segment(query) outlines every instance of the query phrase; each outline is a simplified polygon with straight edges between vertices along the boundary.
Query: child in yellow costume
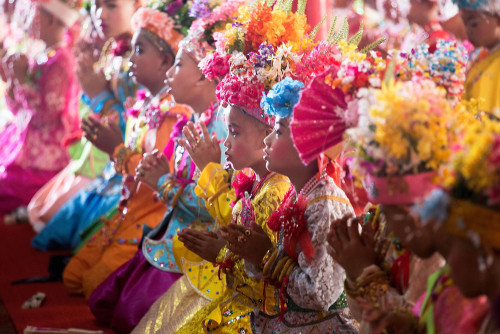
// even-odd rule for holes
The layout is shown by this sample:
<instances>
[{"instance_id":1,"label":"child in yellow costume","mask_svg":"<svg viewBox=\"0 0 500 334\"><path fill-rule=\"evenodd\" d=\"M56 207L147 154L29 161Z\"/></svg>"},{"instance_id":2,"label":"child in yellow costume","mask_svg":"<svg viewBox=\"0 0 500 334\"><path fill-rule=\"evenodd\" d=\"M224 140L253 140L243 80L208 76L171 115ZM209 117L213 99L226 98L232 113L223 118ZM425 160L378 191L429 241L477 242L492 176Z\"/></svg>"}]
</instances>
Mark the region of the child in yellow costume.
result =
<instances>
[{"instance_id":1,"label":"child in yellow costume","mask_svg":"<svg viewBox=\"0 0 500 334\"><path fill-rule=\"evenodd\" d=\"M465 84L465 89L464 98L469 99L474 98L481 101L480 105L480 109L487 112L494 112L495 108L500 108L500 5L498 1L492 0L471 1L467 0L455 0L460 9L460 12L465 26L467 30L468 38L477 49L471 57L470 66Z\"/></svg>"},{"instance_id":2,"label":"child in yellow costume","mask_svg":"<svg viewBox=\"0 0 500 334\"><path fill-rule=\"evenodd\" d=\"M174 29L175 22L165 13L153 8L140 8L131 20L135 31L133 40L134 52L131 57L133 74L136 80L148 88L149 93L139 92L136 104L130 111L125 141L114 148L113 155L116 171L124 176L122 191L124 198L118 206L118 213L104 223L103 227L85 244L71 260L64 271L63 282L71 293L83 294L88 298L95 288L120 266L132 258L136 251L142 232L143 224L154 227L160 222L165 212L165 207L161 201L156 200L156 195L150 188L134 179L135 170L144 152L150 152L156 149L163 150L169 140L172 129L179 117L189 117L192 111L185 106L176 104L164 86L165 74L173 62L178 43L183 36ZM102 126L97 125L98 133L106 131ZM150 45L150 53L145 53L146 45Z\"/></svg>"}]
</instances>

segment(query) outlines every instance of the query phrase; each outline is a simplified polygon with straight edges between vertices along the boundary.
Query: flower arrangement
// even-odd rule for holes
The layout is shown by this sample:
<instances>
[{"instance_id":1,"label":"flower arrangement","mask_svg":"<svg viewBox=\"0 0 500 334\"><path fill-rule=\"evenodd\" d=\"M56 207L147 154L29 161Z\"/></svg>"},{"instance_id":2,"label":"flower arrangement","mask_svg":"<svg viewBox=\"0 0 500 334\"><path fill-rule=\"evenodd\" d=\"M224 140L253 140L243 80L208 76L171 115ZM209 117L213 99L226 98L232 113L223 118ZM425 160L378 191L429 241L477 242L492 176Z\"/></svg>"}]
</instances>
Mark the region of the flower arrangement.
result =
<instances>
[{"instance_id":1,"label":"flower arrangement","mask_svg":"<svg viewBox=\"0 0 500 334\"><path fill-rule=\"evenodd\" d=\"M346 131L349 141L356 147L350 166L352 173L361 180L366 178L372 200L383 201L387 204L392 200L412 202L416 196L422 196L433 187L432 180L438 168L448 161L452 147L457 140L460 127L456 119L455 111L447 100L445 90L437 86L431 79L416 78L406 82L390 82L379 89L361 89L358 94L358 107L359 117L357 126ZM392 198L397 193L399 198ZM406 192L407 198L401 195Z\"/></svg>"},{"instance_id":2,"label":"flower arrangement","mask_svg":"<svg viewBox=\"0 0 500 334\"><path fill-rule=\"evenodd\" d=\"M191 7L190 15L198 15L198 17L192 24L188 34L179 45L186 51L199 63L210 53L214 50L215 41L213 37L214 34L221 31L234 20L238 7L244 4L247 0L230 0L223 2L220 0L196 0ZM219 76L209 75L210 80L218 79ZM219 63L224 57L218 57ZM217 66L217 64L208 63L211 65ZM218 70L213 68L212 73Z\"/></svg>"},{"instance_id":3,"label":"flower arrangement","mask_svg":"<svg viewBox=\"0 0 500 334\"><path fill-rule=\"evenodd\" d=\"M449 41L441 40L437 43L435 52L429 52L429 45L425 43L419 45L408 56L408 62L405 70L410 72L409 76L418 76L431 78L437 85L446 89L447 97L454 105L459 102L464 89L465 75L468 59L468 51L464 46L454 41Z\"/></svg>"},{"instance_id":4,"label":"flower arrangement","mask_svg":"<svg viewBox=\"0 0 500 334\"><path fill-rule=\"evenodd\" d=\"M474 243L484 242L496 248L500 248L500 187L500 122L495 119L485 118L481 120L474 119L470 120L465 130L461 147L454 151L448 167L443 169L441 181L443 188L434 190L423 203L414 206L413 211L418 214L424 223L432 222L442 227L448 232L461 237L470 238Z\"/></svg>"},{"instance_id":5,"label":"flower arrangement","mask_svg":"<svg viewBox=\"0 0 500 334\"><path fill-rule=\"evenodd\" d=\"M149 0L147 7L169 15L174 22L174 28L179 31L182 35L186 36L189 28L194 20L194 18L189 15L190 8L192 4L191 0L186 1L180 0Z\"/></svg>"},{"instance_id":6,"label":"flower arrangement","mask_svg":"<svg viewBox=\"0 0 500 334\"><path fill-rule=\"evenodd\" d=\"M225 51L229 53L236 51L246 54L259 48L260 45L265 42L274 46L279 46L283 44L292 46L292 49L295 53L313 42L308 37L310 30L305 14L304 16L305 5L305 1L299 1L299 7L296 13L291 12L291 6L285 5L280 6L276 5L270 5L264 1L259 1L254 5L241 6L238 13L238 19L221 36Z\"/></svg>"},{"instance_id":7,"label":"flower arrangement","mask_svg":"<svg viewBox=\"0 0 500 334\"><path fill-rule=\"evenodd\" d=\"M300 92L305 86L301 81L295 80L287 76L285 79L273 85L272 89L269 91L267 95L264 95L260 103L261 108L263 109L265 113L283 118L288 117L292 115L293 108L299 100Z\"/></svg>"},{"instance_id":8,"label":"flower arrangement","mask_svg":"<svg viewBox=\"0 0 500 334\"><path fill-rule=\"evenodd\" d=\"M347 131L349 137L358 149L357 165L355 169L379 176L392 176L423 172L436 169L443 163L447 161L450 155L449 134L449 121L453 116L453 109L446 99L444 90L438 88L435 83L427 79L418 79L413 81L392 83L385 85L380 89L360 90L359 115L358 126Z\"/></svg>"},{"instance_id":9,"label":"flower arrangement","mask_svg":"<svg viewBox=\"0 0 500 334\"><path fill-rule=\"evenodd\" d=\"M445 187L453 190L451 192L453 197L469 200L478 204L491 207L498 207L500 204L500 122L495 120L484 118L483 120L470 123L466 128L465 134L463 138L463 149L457 151L452 160L452 165L450 174L445 181Z\"/></svg>"}]
</instances>

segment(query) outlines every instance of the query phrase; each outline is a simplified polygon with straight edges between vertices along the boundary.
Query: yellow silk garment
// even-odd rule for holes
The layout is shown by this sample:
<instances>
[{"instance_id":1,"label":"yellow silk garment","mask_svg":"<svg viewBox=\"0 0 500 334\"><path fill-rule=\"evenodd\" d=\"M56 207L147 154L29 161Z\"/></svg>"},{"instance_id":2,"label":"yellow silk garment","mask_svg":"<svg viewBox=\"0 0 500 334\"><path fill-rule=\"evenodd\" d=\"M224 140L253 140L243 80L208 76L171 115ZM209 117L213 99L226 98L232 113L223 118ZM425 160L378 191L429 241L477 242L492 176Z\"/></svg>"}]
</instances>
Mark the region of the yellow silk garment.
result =
<instances>
[{"instance_id":1,"label":"yellow silk garment","mask_svg":"<svg viewBox=\"0 0 500 334\"><path fill-rule=\"evenodd\" d=\"M218 333L231 333L239 331L250 333L250 315L252 310L262 308L265 300L266 310L272 314L279 313L279 302L277 290L272 286L264 286L263 280L249 277L246 272L244 261L227 249L223 247L216 261L220 264L230 258L235 262L231 272L228 272L225 279L227 287L223 295L206 306L195 315L190 322L180 329L177 333L203 333L204 331ZM252 200L252 205L255 216L255 221L267 234L275 245L277 241L277 235L267 227L266 223L269 217L278 207L290 187L290 181L284 176L272 172L263 183L261 189L257 192ZM224 170L213 168L211 178L213 184L205 184L206 188L199 188L202 190L217 193L214 184L222 185L227 177ZM214 197L206 202L213 212L225 217L225 203L231 203L226 199L219 196L217 201ZM241 224L242 201L238 201L232 211L232 221Z\"/></svg>"},{"instance_id":2,"label":"yellow silk garment","mask_svg":"<svg viewBox=\"0 0 500 334\"><path fill-rule=\"evenodd\" d=\"M473 98L479 101L484 99L479 106L481 111L494 112L495 108L500 108L500 47L498 47L491 51L487 56L473 64L467 74L467 77L465 83L465 92L463 98L468 100Z\"/></svg>"},{"instance_id":3,"label":"yellow silk garment","mask_svg":"<svg viewBox=\"0 0 500 334\"><path fill-rule=\"evenodd\" d=\"M164 333L177 333L178 329L185 325L196 313L212 301L224 295L225 283L225 277L223 272L220 280L218 274L218 268L186 249L176 236L173 241L173 250L175 261L184 274L179 280L170 287L168 291L157 300L135 328L133 333L149 333L153 334ZM211 163L202 170L194 193L204 200L209 212L215 221L215 229L230 222L232 215L232 209L230 205L235 199L234 190L231 186L232 179L230 171L224 169L222 165L217 163ZM201 324L198 328L198 332L203 332Z\"/></svg>"}]
</instances>

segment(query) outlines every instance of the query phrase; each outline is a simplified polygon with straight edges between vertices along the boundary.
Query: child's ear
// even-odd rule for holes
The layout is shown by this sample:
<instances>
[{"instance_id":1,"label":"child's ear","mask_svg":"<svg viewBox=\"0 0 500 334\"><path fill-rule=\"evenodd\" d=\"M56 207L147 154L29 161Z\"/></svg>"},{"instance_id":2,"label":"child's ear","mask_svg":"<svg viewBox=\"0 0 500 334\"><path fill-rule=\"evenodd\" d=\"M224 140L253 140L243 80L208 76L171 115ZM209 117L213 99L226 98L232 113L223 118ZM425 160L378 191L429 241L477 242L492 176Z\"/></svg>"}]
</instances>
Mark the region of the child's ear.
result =
<instances>
[{"instance_id":1,"label":"child's ear","mask_svg":"<svg viewBox=\"0 0 500 334\"><path fill-rule=\"evenodd\" d=\"M171 52L167 52L163 58L162 67L165 71L165 72L172 67L175 61L175 54L174 56Z\"/></svg>"}]
</instances>

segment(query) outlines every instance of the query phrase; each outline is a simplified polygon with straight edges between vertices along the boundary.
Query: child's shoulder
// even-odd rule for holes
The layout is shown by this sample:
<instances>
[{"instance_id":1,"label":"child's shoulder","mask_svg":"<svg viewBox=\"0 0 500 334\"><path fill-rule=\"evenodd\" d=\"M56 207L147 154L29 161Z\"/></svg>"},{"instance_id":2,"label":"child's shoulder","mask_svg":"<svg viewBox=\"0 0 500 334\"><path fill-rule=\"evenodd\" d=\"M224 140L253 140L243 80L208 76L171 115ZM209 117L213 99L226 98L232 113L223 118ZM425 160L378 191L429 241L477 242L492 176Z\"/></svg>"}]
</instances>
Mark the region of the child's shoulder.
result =
<instances>
[{"instance_id":1,"label":"child's shoulder","mask_svg":"<svg viewBox=\"0 0 500 334\"><path fill-rule=\"evenodd\" d=\"M316 204L320 204L326 206L330 206L339 205L352 208L350 201L344 192L335 182L332 178L326 177L320 181L319 185L309 194L308 199L308 209Z\"/></svg>"}]
</instances>

